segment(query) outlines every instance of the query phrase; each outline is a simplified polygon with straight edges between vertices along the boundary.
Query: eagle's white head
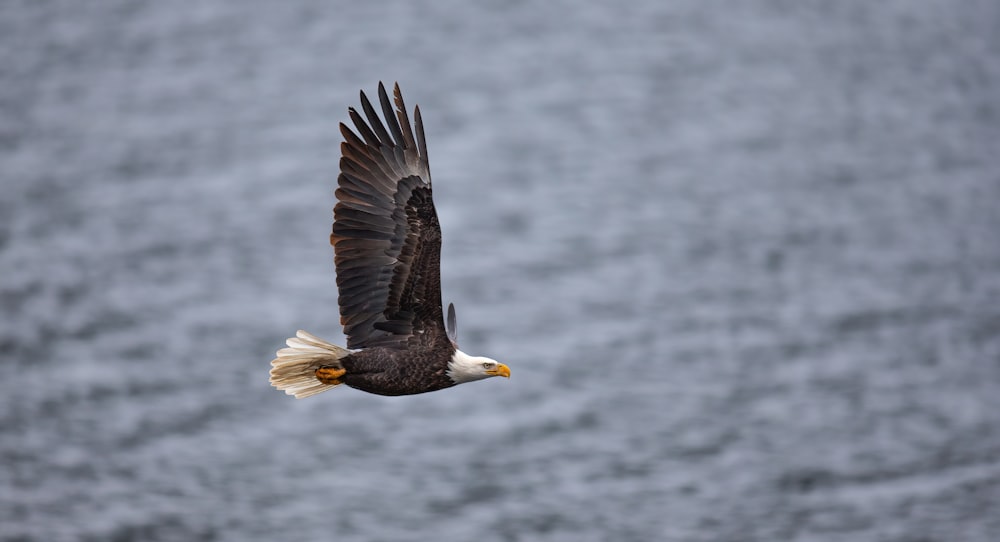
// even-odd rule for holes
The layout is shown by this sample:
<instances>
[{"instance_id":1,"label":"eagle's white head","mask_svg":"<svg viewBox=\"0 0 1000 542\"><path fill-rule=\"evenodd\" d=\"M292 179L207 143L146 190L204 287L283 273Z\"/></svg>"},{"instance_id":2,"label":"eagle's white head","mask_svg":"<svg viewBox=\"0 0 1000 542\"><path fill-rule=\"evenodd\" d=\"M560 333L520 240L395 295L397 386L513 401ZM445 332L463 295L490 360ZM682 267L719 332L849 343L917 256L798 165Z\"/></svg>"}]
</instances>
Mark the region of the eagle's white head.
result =
<instances>
[{"instance_id":1,"label":"eagle's white head","mask_svg":"<svg viewBox=\"0 0 1000 542\"><path fill-rule=\"evenodd\" d=\"M457 384L474 381L496 376L510 377L510 370L506 365L487 357L469 356L457 348L448 365L447 375Z\"/></svg>"}]
</instances>

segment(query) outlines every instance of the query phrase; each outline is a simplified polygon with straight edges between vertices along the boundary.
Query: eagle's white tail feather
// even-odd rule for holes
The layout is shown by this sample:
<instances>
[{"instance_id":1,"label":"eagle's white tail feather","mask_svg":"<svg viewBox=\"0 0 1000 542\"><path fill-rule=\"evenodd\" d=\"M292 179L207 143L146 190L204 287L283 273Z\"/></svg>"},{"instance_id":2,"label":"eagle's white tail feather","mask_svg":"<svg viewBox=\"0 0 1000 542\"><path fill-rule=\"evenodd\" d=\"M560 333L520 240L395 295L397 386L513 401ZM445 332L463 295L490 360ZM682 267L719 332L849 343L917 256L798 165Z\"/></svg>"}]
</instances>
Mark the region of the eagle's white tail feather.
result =
<instances>
[{"instance_id":1,"label":"eagle's white tail feather","mask_svg":"<svg viewBox=\"0 0 1000 542\"><path fill-rule=\"evenodd\" d=\"M350 354L349 350L327 342L303 330L298 330L295 336L286 340L287 347L276 352L277 357L271 361L270 381L271 385L299 399L311 396L336 387L322 382L315 375L316 370L322 367L330 367L341 369L340 359Z\"/></svg>"}]
</instances>

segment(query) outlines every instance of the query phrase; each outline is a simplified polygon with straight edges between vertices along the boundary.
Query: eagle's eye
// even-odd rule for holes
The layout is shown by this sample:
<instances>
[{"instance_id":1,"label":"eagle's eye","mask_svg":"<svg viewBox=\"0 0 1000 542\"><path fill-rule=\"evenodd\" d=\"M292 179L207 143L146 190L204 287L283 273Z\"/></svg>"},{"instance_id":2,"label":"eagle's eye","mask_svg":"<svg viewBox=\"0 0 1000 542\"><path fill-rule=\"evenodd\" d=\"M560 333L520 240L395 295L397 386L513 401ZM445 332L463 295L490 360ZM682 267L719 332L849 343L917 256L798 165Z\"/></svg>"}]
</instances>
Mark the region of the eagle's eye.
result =
<instances>
[{"instance_id":1,"label":"eagle's eye","mask_svg":"<svg viewBox=\"0 0 1000 542\"><path fill-rule=\"evenodd\" d=\"M493 367L493 363L487 362L482 364L483 368L487 370L491 370Z\"/></svg>"}]
</instances>

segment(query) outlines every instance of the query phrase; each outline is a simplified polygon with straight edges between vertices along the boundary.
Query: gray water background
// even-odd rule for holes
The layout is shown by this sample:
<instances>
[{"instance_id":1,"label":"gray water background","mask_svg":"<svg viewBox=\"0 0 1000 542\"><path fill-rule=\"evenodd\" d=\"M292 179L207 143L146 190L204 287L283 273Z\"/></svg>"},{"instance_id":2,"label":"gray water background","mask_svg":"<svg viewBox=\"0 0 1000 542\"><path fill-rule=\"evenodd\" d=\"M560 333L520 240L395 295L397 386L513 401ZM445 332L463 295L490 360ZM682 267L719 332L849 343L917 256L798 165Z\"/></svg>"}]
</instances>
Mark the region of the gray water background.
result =
<instances>
[{"instance_id":1,"label":"gray water background","mask_svg":"<svg viewBox=\"0 0 1000 542\"><path fill-rule=\"evenodd\" d=\"M992 1L671 2L150 2L66 2L4 1L0 7L0 539L6 541L312 540L582 541L1000 541L1000 4ZM331 251L327 243L342 121L361 87L373 93L379 80L400 82L410 105L420 104L425 119L439 215L444 228L443 295L458 306L461 347L508 362L514 376L408 398L383 398L343 389L298 402L267 386L268 360L298 327L340 342Z\"/></svg>"}]
</instances>

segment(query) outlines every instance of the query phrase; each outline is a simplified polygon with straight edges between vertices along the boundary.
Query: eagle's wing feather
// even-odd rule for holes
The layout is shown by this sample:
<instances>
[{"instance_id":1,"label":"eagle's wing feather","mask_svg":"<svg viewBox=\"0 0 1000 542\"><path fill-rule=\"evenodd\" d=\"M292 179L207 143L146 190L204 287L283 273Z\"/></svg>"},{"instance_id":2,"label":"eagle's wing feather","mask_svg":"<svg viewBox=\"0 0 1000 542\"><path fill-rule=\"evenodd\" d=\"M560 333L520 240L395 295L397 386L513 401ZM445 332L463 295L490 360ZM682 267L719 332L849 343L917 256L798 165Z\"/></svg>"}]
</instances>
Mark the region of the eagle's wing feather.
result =
<instances>
[{"instance_id":1,"label":"eagle's wing feather","mask_svg":"<svg viewBox=\"0 0 1000 542\"><path fill-rule=\"evenodd\" d=\"M358 134L342 123L340 128L345 140L341 146L342 153L331 242L334 247L341 320L349 349L378 346L403 348L413 340L432 341L445 336L440 294L440 261L441 232L433 203L423 127L418 108L415 112L416 139L397 84L394 89L395 111L384 88L380 82L379 99L385 123L378 116L372 104L362 91L361 101L364 118L353 108L348 112Z\"/></svg>"},{"instance_id":2,"label":"eagle's wing feather","mask_svg":"<svg viewBox=\"0 0 1000 542\"><path fill-rule=\"evenodd\" d=\"M446 327L449 339L456 348L458 344L457 329L457 321L455 309L453 303L449 303L447 314Z\"/></svg>"}]
</instances>

